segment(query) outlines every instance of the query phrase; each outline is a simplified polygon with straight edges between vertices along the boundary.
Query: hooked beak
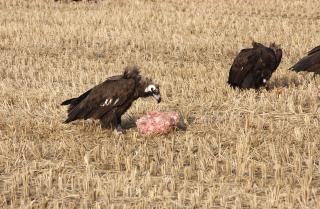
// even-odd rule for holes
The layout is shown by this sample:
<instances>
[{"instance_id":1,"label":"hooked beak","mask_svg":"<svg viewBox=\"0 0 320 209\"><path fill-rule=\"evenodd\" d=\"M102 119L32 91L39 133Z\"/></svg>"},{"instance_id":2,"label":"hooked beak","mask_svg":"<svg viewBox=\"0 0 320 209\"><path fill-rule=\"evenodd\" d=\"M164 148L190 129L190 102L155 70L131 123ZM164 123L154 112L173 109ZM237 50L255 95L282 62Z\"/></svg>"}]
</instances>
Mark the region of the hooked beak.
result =
<instances>
[{"instance_id":1,"label":"hooked beak","mask_svg":"<svg viewBox=\"0 0 320 209\"><path fill-rule=\"evenodd\" d=\"M161 101L161 95L159 94L153 94L153 98L158 102L156 103L160 103Z\"/></svg>"}]
</instances>

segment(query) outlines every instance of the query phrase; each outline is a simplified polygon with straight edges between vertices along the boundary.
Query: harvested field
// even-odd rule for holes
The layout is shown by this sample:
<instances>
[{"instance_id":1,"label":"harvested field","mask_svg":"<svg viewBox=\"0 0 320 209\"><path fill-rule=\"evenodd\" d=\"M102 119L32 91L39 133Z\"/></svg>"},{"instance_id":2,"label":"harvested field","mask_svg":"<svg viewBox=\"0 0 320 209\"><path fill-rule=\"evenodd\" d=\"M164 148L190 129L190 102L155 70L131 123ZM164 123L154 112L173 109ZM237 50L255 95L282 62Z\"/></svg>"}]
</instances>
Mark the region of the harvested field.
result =
<instances>
[{"instance_id":1,"label":"harvested field","mask_svg":"<svg viewBox=\"0 0 320 209\"><path fill-rule=\"evenodd\" d=\"M0 208L209 208L320 208L320 90L320 76L313 79L312 74L288 72L288 68L299 60L307 51L320 44L320 1L314 0L227 0L223 1L159 0L105 1L75 2L47 0L0 0ZM188 126L187 130L174 132L164 136L142 137L134 126L124 135L117 135L113 131L102 129L97 122L89 120L63 124L66 117L66 108L59 105L63 100L76 96L112 75L119 74L127 64L138 64L143 74L151 77L160 84L163 102L158 105L153 99L139 99L123 118L127 126L131 126L134 120L151 111L180 111ZM252 39L267 45L272 41L280 44L284 51L282 62L268 84L270 89L242 91L231 89L226 83L229 69L236 54L242 49L251 45Z\"/></svg>"}]
</instances>

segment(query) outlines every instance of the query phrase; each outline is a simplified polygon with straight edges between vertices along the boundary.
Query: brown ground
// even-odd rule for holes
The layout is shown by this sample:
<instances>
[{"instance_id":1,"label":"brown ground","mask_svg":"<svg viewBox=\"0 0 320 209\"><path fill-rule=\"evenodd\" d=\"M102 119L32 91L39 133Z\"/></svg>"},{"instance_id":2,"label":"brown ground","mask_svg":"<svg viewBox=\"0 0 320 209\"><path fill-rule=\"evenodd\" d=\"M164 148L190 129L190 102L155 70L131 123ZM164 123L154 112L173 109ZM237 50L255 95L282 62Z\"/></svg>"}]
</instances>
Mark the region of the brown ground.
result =
<instances>
[{"instance_id":1,"label":"brown ground","mask_svg":"<svg viewBox=\"0 0 320 209\"><path fill-rule=\"evenodd\" d=\"M319 93L320 77L313 80L311 75L290 72L286 70L309 50L320 43L320 0L278 0L232 0L218 1L162 0L102 1L86 3L70 3L45 0L0 0L0 208L109 208L320 208L320 160ZM160 83L163 101L159 106L151 99L143 99L136 102L124 118L129 122L151 110L180 110L188 124L188 130L157 137L141 137L134 127L124 136L119 136L91 121L79 121L68 125L61 123L66 117L66 108L59 106L60 102L70 97L76 96L111 75L119 74L126 65L134 62L141 66L142 72ZM269 83L271 90L258 92L233 90L226 85L228 71L234 57L241 48L250 46L252 39L265 44L275 41L284 48L284 59Z\"/></svg>"}]
</instances>

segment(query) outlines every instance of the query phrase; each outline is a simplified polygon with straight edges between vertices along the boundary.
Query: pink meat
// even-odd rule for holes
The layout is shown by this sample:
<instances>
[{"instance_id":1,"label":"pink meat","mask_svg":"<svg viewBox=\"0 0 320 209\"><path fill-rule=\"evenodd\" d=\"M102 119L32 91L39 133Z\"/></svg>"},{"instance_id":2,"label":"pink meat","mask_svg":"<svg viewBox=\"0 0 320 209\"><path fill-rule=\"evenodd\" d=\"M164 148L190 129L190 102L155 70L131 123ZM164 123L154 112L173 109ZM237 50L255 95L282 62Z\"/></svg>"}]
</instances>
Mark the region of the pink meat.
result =
<instances>
[{"instance_id":1,"label":"pink meat","mask_svg":"<svg viewBox=\"0 0 320 209\"><path fill-rule=\"evenodd\" d=\"M142 117L136 121L136 124L139 132L144 135L165 134L171 131L176 127L180 120L180 118L179 113L175 112L163 112L153 111Z\"/></svg>"}]
</instances>

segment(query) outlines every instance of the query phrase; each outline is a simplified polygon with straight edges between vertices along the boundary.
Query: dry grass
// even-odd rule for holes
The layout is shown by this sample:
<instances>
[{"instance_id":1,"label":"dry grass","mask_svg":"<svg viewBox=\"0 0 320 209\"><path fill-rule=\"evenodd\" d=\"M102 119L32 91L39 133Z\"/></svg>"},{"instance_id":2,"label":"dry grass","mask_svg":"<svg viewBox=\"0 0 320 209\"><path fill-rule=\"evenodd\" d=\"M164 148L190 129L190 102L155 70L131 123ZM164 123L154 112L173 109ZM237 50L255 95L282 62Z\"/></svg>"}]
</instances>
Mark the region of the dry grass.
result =
<instances>
[{"instance_id":1,"label":"dry grass","mask_svg":"<svg viewBox=\"0 0 320 209\"><path fill-rule=\"evenodd\" d=\"M319 100L318 89L320 79L313 80L310 75L292 73L285 70L307 51L320 43L320 2L316 0L276 0L174 1L166 0L100 1L96 3L59 3L47 0L1 0L0 9L0 208L219 208L320 208L320 153ZM126 118L140 116L151 110L180 110L188 122L188 131L150 138L140 136L134 127L125 136L119 136L91 121L81 121L66 125L62 123L66 116L66 110L58 105L65 99L77 95L111 75L120 73L125 66L131 63L136 63L141 66L144 74L149 75L161 84L163 103L157 106L152 99L138 100L127 114ZM284 47L284 59L270 82L271 90L258 92L232 90L226 84L229 67L236 53L243 47L248 47L253 39L266 44L274 41Z\"/></svg>"}]
</instances>

